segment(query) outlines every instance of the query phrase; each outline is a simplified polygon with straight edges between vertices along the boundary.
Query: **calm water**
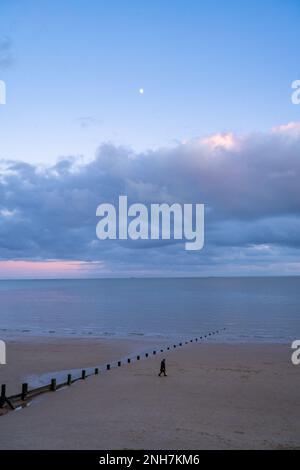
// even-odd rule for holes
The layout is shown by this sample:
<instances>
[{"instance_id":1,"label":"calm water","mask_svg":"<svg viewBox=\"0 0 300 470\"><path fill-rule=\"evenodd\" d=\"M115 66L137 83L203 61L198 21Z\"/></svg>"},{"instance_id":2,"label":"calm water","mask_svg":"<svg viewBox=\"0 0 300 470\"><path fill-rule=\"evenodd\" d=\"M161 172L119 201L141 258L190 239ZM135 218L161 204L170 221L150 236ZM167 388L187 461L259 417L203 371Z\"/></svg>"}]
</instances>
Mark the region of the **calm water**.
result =
<instances>
[{"instance_id":1,"label":"calm water","mask_svg":"<svg viewBox=\"0 0 300 470\"><path fill-rule=\"evenodd\" d=\"M220 341L268 341L285 342L300 338L300 278L204 278L202 279L116 279L94 280L0 281L0 338L4 339L9 336L27 337L31 335L74 336L129 336L133 337L148 336L185 337L194 336L218 328L226 327L226 332L216 339Z\"/></svg>"}]
</instances>

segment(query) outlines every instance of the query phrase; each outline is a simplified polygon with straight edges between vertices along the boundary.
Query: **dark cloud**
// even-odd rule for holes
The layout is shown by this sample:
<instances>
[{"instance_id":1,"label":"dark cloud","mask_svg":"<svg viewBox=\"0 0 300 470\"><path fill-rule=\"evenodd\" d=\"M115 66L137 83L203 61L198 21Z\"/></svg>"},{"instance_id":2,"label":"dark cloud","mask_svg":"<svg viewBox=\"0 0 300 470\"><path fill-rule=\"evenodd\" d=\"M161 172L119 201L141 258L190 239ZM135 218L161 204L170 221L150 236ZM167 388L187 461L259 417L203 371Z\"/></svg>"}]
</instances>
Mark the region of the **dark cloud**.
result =
<instances>
[{"instance_id":1,"label":"dark cloud","mask_svg":"<svg viewBox=\"0 0 300 470\"><path fill-rule=\"evenodd\" d=\"M17 161L2 161L0 175L0 256L2 260L13 259L52 259L94 261L102 261L113 272L136 272L219 273L251 270L255 268L257 272L267 266L271 273L281 269L294 272L299 249L300 211L300 135L298 124L278 128L270 133L244 136L219 135L170 148L138 154L127 148L108 145L101 145L93 162L85 163L76 158L61 159L51 167L43 168ZM129 202L206 203L206 231L205 248L199 253L186 252L182 243L140 243L97 240L95 232L97 220L95 214L97 206L102 202L116 203L120 194L128 195Z\"/></svg>"}]
</instances>

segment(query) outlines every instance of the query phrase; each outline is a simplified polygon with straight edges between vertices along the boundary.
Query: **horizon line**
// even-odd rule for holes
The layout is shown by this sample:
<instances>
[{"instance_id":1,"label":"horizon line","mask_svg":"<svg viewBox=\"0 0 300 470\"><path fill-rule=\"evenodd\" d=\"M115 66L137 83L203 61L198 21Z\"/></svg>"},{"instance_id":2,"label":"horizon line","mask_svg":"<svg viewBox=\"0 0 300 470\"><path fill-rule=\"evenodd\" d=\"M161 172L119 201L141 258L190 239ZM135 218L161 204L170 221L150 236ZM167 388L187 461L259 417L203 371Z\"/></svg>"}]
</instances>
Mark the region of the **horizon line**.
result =
<instances>
[{"instance_id":1,"label":"horizon line","mask_svg":"<svg viewBox=\"0 0 300 470\"><path fill-rule=\"evenodd\" d=\"M125 280L150 279L222 279L245 278L299 278L300 274L290 274L256 275L252 275L249 274L245 275L221 275L199 276L137 276L134 275L130 276L117 276L95 277L75 277L71 278L65 277L34 278L27 277L25 278L0 278L0 282L3 281L69 281L77 281L100 280L113 280L111 279L120 280Z\"/></svg>"}]
</instances>

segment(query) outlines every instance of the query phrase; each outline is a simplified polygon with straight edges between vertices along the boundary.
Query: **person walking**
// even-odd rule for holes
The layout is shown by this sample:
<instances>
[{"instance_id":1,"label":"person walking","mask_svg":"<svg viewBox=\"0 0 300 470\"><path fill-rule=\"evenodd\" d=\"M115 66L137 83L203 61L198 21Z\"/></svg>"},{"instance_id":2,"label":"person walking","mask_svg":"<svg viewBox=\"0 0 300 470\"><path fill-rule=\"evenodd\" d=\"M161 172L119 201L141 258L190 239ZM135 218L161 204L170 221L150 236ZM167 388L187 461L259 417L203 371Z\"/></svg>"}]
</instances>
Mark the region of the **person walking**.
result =
<instances>
[{"instance_id":1,"label":"person walking","mask_svg":"<svg viewBox=\"0 0 300 470\"><path fill-rule=\"evenodd\" d=\"M161 362L160 367L160 373L157 375L161 376L163 374L165 376L167 376L166 371L165 359L164 358Z\"/></svg>"}]
</instances>

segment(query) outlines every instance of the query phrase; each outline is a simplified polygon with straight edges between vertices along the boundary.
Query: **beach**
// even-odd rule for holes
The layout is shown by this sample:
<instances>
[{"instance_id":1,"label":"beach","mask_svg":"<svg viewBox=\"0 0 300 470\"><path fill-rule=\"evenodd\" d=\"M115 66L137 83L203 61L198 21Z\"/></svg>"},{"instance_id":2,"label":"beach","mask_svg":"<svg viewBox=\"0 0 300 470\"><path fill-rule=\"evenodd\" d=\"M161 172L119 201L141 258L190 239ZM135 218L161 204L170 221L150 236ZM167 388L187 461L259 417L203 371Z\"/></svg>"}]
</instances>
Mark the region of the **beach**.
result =
<instances>
[{"instance_id":1,"label":"beach","mask_svg":"<svg viewBox=\"0 0 300 470\"><path fill-rule=\"evenodd\" d=\"M119 339L105 338L98 339L72 338L58 338L24 337L21 339L6 340L7 358L7 364L0 367L0 383L6 383L7 395L14 395L21 392L21 383L28 382L30 388L34 388L49 382L49 377L58 376L58 380L65 381L68 372L77 369L91 368L100 366L104 366L109 362L113 362L135 353L137 354L150 346L157 347L162 343L160 340Z\"/></svg>"},{"instance_id":2,"label":"beach","mask_svg":"<svg viewBox=\"0 0 300 470\"><path fill-rule=\"evenodd\" d=\"M26 408L10 412L0 417L0 449L232 449L275 449L300 448L300 368L291 364L291 350L289 344L234 344L204 342L186 344L187 345L124 365L88 378L56 392L50 392L34 399ZM8 347L9 365L1 367L1 381L7 380L9 388L14 388L23 376L79 367L85 367L105 363L150 347L150 343L142 340L87 340L44 339L36 342L11 342ZM160 359L166 357L167 377L158 377Z\"/></svg>"}]
</instances>

